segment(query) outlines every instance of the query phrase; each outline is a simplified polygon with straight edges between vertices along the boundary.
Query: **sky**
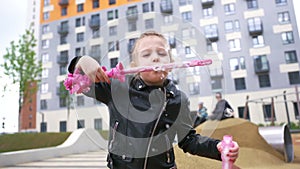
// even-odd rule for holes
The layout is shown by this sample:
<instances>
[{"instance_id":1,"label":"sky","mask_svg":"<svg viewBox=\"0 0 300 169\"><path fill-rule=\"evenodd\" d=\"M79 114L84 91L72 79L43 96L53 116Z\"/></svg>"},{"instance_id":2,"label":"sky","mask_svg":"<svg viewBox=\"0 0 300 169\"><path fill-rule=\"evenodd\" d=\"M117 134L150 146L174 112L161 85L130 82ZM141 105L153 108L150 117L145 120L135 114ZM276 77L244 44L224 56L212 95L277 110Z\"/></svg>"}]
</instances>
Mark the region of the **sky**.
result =
<instances>
[{"instance_id":1,"label":"sky","mask_svg":"<svg viewBox=\"0 0 300 169\"><path fill-rule=\"evenodd\" d=\"M0 3L0 9L1 13L0 18L0 22L2 26L0 26L0 64L4 62L2 57L6 52L6 48L10 46L10 41L17 41L22 34L25 33L25 29L27 29L26 25L27 9L27 4L28 0L2 0ZM4 70L0 69L0 129L0 133L4 132L8 133L13 132L17 132L18 120L18 96L17 87L10 84L9 87L10 90L3 92L3 86L5 82L10 82L10 79L2 75ZM295 8L298 28L299 31L300 23L300 0L293 0ZM2 128L3 121L5 124L5 129Z\"/></svg>"}]
</instances>

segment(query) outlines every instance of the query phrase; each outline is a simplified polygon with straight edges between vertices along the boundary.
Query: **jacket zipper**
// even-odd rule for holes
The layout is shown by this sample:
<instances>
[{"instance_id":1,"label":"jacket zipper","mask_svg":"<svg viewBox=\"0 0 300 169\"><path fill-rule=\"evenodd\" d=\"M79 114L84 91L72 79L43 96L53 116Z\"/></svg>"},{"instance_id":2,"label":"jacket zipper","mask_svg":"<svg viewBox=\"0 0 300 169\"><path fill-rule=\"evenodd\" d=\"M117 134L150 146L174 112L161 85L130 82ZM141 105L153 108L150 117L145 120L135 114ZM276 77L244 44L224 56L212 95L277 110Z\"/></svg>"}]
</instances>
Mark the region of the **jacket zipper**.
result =
<instances>
[{"instance_id":1,"label":"jacket zipper","mask_svg":"<svg viewBox=\"0 0 300 169\"><path fill-rule=\"evenodd\" d=\"M167 147L167 163L170 163L171 162L170 155L170 150L171 148L168 136L166 134L165 136Z\"/></svg>"},{"instance_id":2,"label":"jacket zipper","mask_svg":"<svg viewBox=\"0 0 300 169\"><path fill-rule=\"evenodd\" d=\"M112 149L112 145L115 140L116 131L118 127L119 123L117 120L114 125L113 130L112 138L110 142L109 149L110 151Z\"/></svg>"},{"instance_id":3,"label":"jacket zipper","mask_svg":"<svg viewBox=\"0 0 300 169\"><path fill-rule=\"evenodd\" d=\"M152 141L152 140L154 136L155 131L158 125L159 119L160 121L161 115L162 115L165 108L167 104L166 95L166 89L164 89L164 100L165 100L162 108L159 114L155 124L153 130L151 134L147 148L146 154L145 158L144 165L143 169L147 169L147 165L149 153Z\"/></svg>"}]
</instances>

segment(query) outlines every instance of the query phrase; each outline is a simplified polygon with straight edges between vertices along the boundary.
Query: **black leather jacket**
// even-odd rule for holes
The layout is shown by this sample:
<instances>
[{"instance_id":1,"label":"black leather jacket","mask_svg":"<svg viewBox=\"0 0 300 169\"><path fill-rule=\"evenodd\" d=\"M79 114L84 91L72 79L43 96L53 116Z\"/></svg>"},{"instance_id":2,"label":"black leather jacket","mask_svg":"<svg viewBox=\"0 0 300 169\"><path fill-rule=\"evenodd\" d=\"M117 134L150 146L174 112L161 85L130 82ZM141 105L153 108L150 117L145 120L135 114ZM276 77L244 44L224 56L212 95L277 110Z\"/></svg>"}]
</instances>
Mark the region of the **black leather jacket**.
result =
<instances>
[{"instance_id":1,"label":"black leather jacket","mask_svg":"<svg viewBox=\"0 0 300 169\"><path fill-rule=\"evenodd\" d=\"M213 139L196 134L192 126L193 122L189 108L189 101L186 95L178 89L170 80L166 80L164 87L147 86L139 77L127 76L126 81L122 83L117 80L112 79L111 83L94 83L89 92L84 95L93 97L107 105L109 110L110 120L108 167L115 169L168 169L176 167L173 146L174 141L177 137L179 147L185 152L192 154L206 157L221 160L220 155L216 147L220 140ZM73 73L74 63L69 66L69 71Z\"/></svg>"}]
</instances>

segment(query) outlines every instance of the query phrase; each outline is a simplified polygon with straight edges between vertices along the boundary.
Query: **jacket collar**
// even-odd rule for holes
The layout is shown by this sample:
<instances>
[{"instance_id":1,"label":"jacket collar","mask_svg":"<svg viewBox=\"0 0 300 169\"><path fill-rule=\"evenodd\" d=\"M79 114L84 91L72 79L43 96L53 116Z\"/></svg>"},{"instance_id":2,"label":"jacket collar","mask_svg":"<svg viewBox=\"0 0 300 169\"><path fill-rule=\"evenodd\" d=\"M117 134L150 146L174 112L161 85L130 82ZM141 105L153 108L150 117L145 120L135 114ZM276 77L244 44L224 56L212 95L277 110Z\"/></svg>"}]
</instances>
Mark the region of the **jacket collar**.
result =
<instances>
[{"instance_id":1,"label":"jacket collar","mask_svg":"<svg viewBox=\"0 0 300 169\"><path fill-rule=\"evenodd\" d=\"M175 97L175 93L176 87L173 82L169 79L166 79L165 83L164 84L163 88L167 89L166 90L167 97ZM133 78L133 82L132 82L135 89L140 91L144 90L148 88L151 88L151 86L149 86L146 84L145 83L140 77L136 76Z\"/></svg>"}]
</instances>

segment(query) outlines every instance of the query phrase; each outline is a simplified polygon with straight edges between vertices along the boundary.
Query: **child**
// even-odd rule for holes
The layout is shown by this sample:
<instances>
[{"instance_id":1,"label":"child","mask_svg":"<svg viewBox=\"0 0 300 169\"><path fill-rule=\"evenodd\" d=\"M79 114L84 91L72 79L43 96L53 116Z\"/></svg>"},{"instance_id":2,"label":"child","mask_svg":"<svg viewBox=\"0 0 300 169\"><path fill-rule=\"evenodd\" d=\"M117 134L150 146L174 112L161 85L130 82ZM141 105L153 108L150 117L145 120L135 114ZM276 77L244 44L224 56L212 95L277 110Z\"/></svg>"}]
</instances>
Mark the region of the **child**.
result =
<instances>
[{"instance_id":1,"label":"child","mask_svg":"<svg viewBox=\"0 0 300 169\"><path fill-rule=\"evenodd\" d=\"M132 75L126 76L126 82L120 82L115 79L109 79L99 64L93 59L87 56L83 56L72 60L68 70L73 73L75 68L79 68L94 83L90 91L83 94L93 97L107 105L110 113L110 133L108 149L109 153L108 158L108 167L112 169L176 169L175 159L172 144L177 134L179 147L185 152L214 159L221 160L220 154L222 147L219 140L201 136L195 132L192 126L193 122L190 115L189 105L189 101L186 95L177 89L173 83L167 77L169 70L158 71L142 72ZM169 51L169 46L166 39L160 34L151 31L143 33L137 41L132 51L132 67L139 66L151 66L169 63L173 61ZM237 159L239 146L235 141L234 146L230 151L228 155L233 162Z\"/></svg>"}]
</instances>

